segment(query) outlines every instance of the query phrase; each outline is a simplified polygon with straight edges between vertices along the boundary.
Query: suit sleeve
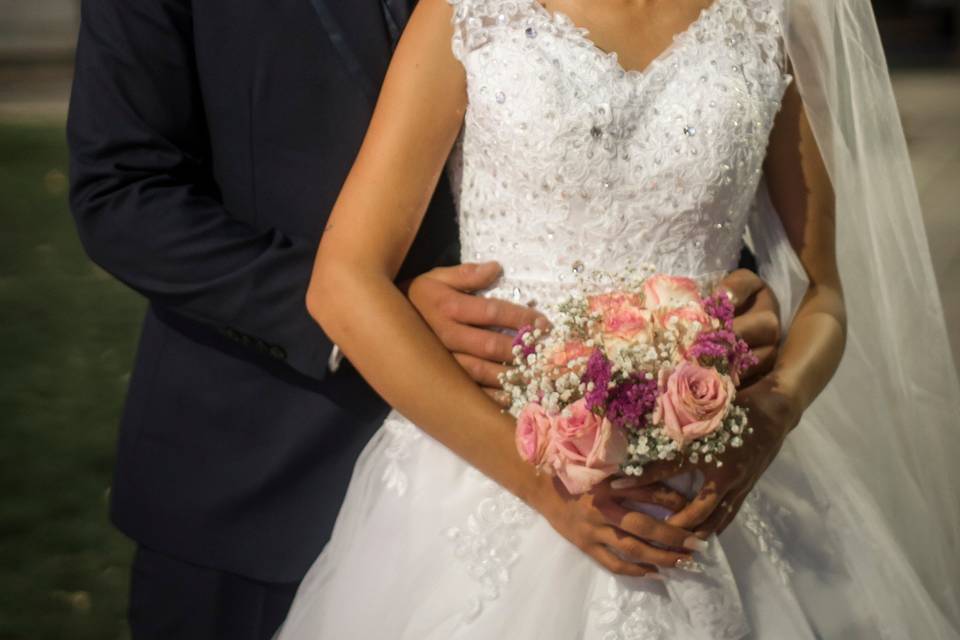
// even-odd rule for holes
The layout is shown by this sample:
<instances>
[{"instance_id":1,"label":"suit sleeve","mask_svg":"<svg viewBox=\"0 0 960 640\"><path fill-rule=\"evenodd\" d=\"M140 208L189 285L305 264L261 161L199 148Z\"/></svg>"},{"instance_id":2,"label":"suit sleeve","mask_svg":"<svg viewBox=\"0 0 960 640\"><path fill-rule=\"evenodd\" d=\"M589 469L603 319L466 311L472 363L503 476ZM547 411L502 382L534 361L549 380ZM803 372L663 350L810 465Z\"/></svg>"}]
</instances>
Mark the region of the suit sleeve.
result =
<instances>
[{"instance_id":1,"label":"suit sleeve","mask_svg":"<svg viewBox=\"0 0 960 640\"><path fill-rule=\"evenodd\" d=\"M71 205L83 244L93 261L164 309L207 324L255 350L282 360L314 379L324 377L331 343L305 310L305 296L317 243L272 230L257 230L226 211L212 175L208 134L197 76L189 0L84 0L68 126L71 168Z\"/></svg>"}]
</instances>

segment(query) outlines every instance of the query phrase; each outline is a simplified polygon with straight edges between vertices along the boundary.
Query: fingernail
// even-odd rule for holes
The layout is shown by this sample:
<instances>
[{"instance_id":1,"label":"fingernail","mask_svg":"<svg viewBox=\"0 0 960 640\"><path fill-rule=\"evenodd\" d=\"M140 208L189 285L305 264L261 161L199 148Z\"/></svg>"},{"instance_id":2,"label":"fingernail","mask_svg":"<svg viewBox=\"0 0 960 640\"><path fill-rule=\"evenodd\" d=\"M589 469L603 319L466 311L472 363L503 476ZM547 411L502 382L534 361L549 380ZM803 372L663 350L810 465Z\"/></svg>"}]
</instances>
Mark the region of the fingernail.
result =
<instances>
[{"instance_id":1,"label":"fingernail","mask_svg":"<svg viewBox=\"0 0 960 640\"><path fill-rule=\"evenodd\" d=\"M684 540L683 544L684 548L700 552L705 552L709 547L709 542L696 536L690 536Z\"/></svg>"},{"instance_id":2,"label":"fingernail","mask_svg":"<svg viewBox=\"0 0 960 640\"><path fill-rule=\"evenodd\" d=\"M702 564L690 558L684 557L676 559L675 568L694 573L701 573L705 570Z\"/></svg>"},{"instance_id":3,"label":"fingernail","mask_svg":"<svg viewBox=\"0 0 960 640\"><path fill-rule=\"evenodd\" d=\"M630 488L636 486L638 480L633 477L627 477L623 478L618 478L611 481L610 486L611 488L616 490Z\"/></svg>"},{"instance_id":4,"label":"fingernail","mask_svg":"<svg viewBox=\"0 0 960 640\"><path fill-rule=\"evenodd\" d=\"M550 322L545 318L541 316L537 318L534 322L534 326L536 329L545 330L550 328L551 326Z\"/></svg>"}]
</instances>

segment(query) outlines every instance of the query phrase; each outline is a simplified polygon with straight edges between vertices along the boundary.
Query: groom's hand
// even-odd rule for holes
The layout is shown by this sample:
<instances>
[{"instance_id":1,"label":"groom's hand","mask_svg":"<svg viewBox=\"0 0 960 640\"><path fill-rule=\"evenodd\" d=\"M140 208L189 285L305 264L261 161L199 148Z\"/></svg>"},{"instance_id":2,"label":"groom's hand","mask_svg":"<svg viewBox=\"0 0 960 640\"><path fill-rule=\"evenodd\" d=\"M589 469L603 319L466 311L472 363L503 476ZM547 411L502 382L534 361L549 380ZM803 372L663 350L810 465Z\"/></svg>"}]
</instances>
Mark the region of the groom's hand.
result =
<instances>
[{"instance_id":1,"label":"groom's hand","mask_svg":"<svg viewBox=\"0 0 960 640\"><path fill-rule=\"evenodd\" d=\"M747 269L739 269L732 272L721 281L720 286L728 292L736 309L736 316L734 320L734 331L745 340L759 360L758 364L750 368L741 378L742 386L746 387L770 372L776 361L781 334L781 324L779 304L773 292L757 274Z\"/></svg>"},{"instance_id":2,"label":"groom's hand","mask_svg":"<svg viewBox=\"0 0 960 640\"><path fill-rule=\"evenodd\" d=\"M526 325L547 326L546 319L531 308L496 299L476 296L472 293L491 287L502 274L500 265L493 262L436 268L419 276L410 282L407 291L408 298L434 332L469 375L499 402L504 403L497 376L505 370L504 363L512 361L512 333Z\"/></svg>"}]
</instances>

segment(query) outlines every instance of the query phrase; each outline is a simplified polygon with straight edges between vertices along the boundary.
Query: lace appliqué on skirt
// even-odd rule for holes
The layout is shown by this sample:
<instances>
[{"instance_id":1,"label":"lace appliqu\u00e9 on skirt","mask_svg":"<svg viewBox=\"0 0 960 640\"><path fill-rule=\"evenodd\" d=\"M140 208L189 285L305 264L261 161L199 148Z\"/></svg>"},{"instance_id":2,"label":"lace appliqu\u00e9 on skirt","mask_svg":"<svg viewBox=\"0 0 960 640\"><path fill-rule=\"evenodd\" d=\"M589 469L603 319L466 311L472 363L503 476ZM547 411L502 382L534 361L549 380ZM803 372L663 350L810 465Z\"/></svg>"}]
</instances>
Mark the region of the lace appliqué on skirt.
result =
<instances>
[{"instance_id":1,"label":"lace appliqu\u00e9 on skirt","mask_svg":"<svg viewBox=\"0 0 960 640\"><path fill-rule=\"evenodd\" d=\"M666 595L652 592L653 584L649 582L636 588L630 588L623 584L624 579L611 577L607 581L605 597L596 600L591 604L598 615L597 623L603 633L602 640L667 640L675 636L673 627L668 623L670 618L666 613Z\"/></svg>"},{"instance_id":2,"label":"lace appliqu\u00e9 on skirt","mask_svg":"<svg viewBox=\"0 0 960 640\"><path fill-rule=\"evenodd\" d=\"M757 491L752 491L744 501L737 517L742 521L744 526L755 538L760 551L766 556L775 568L783 584L788 585L794 570L786 560L783 554L784 545L774 527L770 525L765 517L769 512L768 506Z\"/></svg>"},{"instance_id":3,"label":"lace appliqu\u00e9 on skirt","mask_svg":"<svg viewBox=\"0 0 960 640\"><path fill-rule=\"evenodd\" d=\"M489 483L490 495L484 498L462 526L452 527L446 531L446 535L453 545L453 554L479 586L478 592L470 597L463 613L464 621L469 622L481 614L486 603L497 599L510 579L510 567L519 559L520 532L534 522L535 512L520 500L497 486L492 481L484 480Z\"/></svg>"}]
</instances>

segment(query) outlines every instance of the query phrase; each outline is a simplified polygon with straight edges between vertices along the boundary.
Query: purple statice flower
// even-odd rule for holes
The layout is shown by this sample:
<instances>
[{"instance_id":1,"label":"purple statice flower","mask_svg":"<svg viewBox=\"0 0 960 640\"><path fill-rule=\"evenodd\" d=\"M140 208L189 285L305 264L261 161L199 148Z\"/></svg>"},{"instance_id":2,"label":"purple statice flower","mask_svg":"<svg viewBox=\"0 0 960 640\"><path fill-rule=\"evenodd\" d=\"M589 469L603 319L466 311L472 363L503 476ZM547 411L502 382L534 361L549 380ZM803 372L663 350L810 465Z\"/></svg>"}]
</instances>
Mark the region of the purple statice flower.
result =
<instances>
[{"instance_id":1,"label":"purple statice flower","mask_svg":"<svg viewBox=\"0 0 960 640\"><path fill-rule=\"evenodd\" d=\"M747 343L741 339L731 330L723 329L701 333L687 352L688 357L705 365L721 366L738 381L739 375L758 362Z\"/></svg>"},{"instance_id":2,"label":"purple statice flower","mask_svg":"<svg viewBox=\"0 0 960 640\"><path fill-rule=\"evenodd\" d=\"M703 308L708 315L720 321L722 326L728 331L732 331L735 312L735 308L728 296L722 290L708 297L703 302Z\"/></svg>"},{"instance_id":3,"label":"purple statice flower","mask_svg":"<svg viewBox=\"0 0 960 640\"><path fill-rule=\"evenodd\" d=\"M736 371L738 375L744 373L747 369L759 363L759 360L746 342L738 337L729 361L731 370Z\"/></svg>"},{"instance_id":4,"label":"purple statice flower","mask_svg":"<svg viewBox=\"0 0 960 640\"><path fill-rule=\"evenodd\" d=\"M728 362L735 348L737 341L737 337L732 331L725 329L710 331L700 333L687 352L687 356L692 359L703 362Z\"/></svg>"},{"instance_id":5,"label":"purple statice flower","mask_svg":"<svg viewBox=\"0 0 960 640\"><path fill-rule=\"evenodd\" d=\"M593 389L586 393L585 398L588 408L592 411L605 404L609 392L608 388L612 375L612 364L599 349L595 349L588 360L582 379L584 383L593 383Z\"/></svg>"},{"instance_id":6,"label":"purple statice flower","mask_svg":"<svg viewBox=\"0 0 960 640\"><path fill-rule=\"evenodd\" d=\"M534 329L532 325L524 325L519 328L515 337L512 343L513 348L520 346L523 358L524 358L536 352L535 341L528 345L525 339L528 334L532 333Z\"/></svg>"},{"instance_id":7,"label":"purple statice flower","mask_svg":"<svg viewBox=\"0 0 960 640\"><path fill-rule=\"evenodd\" d=\"M627 381L610 390L607 406L606 416L613 425L622 428L630 426L644 429L647 425L647 415L655 408L658 392L658 386L656 380L647 380L639 376L633 376Z\"/></svg>"}]
</instances>

